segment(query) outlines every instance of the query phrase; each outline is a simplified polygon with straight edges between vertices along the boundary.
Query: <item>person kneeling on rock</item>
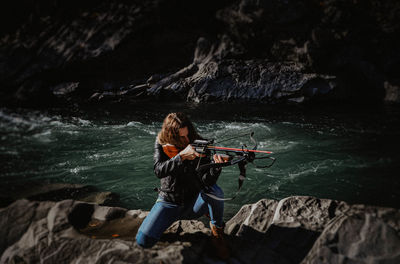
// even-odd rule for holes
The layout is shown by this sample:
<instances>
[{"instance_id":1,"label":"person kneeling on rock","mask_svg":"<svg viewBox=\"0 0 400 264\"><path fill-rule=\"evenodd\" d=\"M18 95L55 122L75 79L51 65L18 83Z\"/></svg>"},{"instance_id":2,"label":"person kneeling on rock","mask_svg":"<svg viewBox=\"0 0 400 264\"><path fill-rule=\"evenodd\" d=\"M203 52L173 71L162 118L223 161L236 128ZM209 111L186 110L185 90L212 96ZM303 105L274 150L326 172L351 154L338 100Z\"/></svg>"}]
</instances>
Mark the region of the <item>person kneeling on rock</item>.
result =
<instances>
[{"instance_id":1,"label":"person kneeling on rock","mask_svg":"<svg viewBox=\"0 0 400 264\"><path fill-rule=\"evenodd\" d=\"M210 159L199 153L194 150L190 143L197 139L202 139L196 131L192 123L185 114L179 112L177 113L171 113L164 119L161 131L159 132L155 142L154 163L154 171L157 177L160 178L161 188L157 188L158 192L158 198L148 215L144 220L140 227L136 236L137 244L145 248L151 247L158 241L165 230L174 222L178 220L186 220L199 218L200 216L209 215L211 219L210 224L212 235L212 240L218 256L223 259L229 258L229 251L223 235L224 231L223 215L224 205L223 201L214 199L207 195L208 193L223 199L223 191L216 183L222 169L220 168L212 168L200 177L196 171L200 156L200 164L211 163ZM213 160L217 163L222 163L224 159L219 155L214 155Z\"/></svg>"}]
</instances>

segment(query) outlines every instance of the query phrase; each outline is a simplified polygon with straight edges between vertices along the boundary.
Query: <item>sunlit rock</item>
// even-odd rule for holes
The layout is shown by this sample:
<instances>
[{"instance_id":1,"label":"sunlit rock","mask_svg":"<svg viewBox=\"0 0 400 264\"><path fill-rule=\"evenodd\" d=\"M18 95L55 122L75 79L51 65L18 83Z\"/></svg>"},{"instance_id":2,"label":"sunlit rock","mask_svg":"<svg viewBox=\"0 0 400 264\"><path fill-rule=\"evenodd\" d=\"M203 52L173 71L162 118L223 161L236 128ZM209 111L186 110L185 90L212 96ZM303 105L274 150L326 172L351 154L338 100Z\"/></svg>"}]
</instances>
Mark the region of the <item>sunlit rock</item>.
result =
<instances>
[{"instance_id":1,"label":"sunlit rock","mask_svg":"<svg viewBox=\"0 0 400 264\"><path fill-rule=\"evenodd\" d=\"M0 209L0 220L2 225L0 245L1 263L11 263L15 262L36 263L40 261L78 263L108 262L131 263L222 263L215 256L209 238L210 230L201 220L184 220L173 223L163 235L158 243L150 249L143 249L135 243L135 235L147 212L140 210L129 210L118 207L107 207L71 200L56 202L32 202L25 200L18 200L6 208ZM279 201L263 199L254 204L244 205L236 215L225 224L226 237L231 253L230 263L347 263L348 261L398 263L400 246L400 211L396 209L358 205L349 205L343 202L304 196L293 196Z\"/></svg>"}]
</instances>

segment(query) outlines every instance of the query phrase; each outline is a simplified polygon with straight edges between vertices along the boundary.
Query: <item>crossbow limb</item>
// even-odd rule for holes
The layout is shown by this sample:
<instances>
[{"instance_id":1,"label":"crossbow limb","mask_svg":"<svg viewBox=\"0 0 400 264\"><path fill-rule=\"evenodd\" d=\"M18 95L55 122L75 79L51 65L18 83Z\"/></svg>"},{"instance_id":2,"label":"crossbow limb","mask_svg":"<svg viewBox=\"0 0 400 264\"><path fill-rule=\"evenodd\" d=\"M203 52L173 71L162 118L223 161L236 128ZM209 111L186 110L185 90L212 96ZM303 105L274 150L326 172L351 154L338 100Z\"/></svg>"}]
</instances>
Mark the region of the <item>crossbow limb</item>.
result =
<instances>
[{"instance_id":1,"label":"crossbow limb","mask_svg":"<svg viewBox=\"0 0 400 264\"><path fill-rule=\"evenodd\" d=\"M234 148L214 146L213 144L214 140L209 141L207 140L195 140L193 144L191 144L194 148L196 152L210 156L219 152L225 152L228 161L220 163L212 163L200 165L200 159L196 168L197 172L202 172L207 170L211 168L220 168L230 166L237 164L239 168L240 172L238 180L238 189L232 198L220 198L214 195L208 193L204 193L214 199L224 201L233 200L237 195L242 187L244 181L246 177L246 165L253 162L258 159L269 159L273 161L269 164L264 166L260 166L254 165L258 168L267 168L271 167L274 163L276 159L270 156L256 157L256 153L265 154L272 154L272 151L257 150L257 143L253 137L254 132L250 132L250 140L254 143L254 147L252 149L248 149L246 145L243 145L241 149L239 148Z\"/></svg>"}]
</instances>

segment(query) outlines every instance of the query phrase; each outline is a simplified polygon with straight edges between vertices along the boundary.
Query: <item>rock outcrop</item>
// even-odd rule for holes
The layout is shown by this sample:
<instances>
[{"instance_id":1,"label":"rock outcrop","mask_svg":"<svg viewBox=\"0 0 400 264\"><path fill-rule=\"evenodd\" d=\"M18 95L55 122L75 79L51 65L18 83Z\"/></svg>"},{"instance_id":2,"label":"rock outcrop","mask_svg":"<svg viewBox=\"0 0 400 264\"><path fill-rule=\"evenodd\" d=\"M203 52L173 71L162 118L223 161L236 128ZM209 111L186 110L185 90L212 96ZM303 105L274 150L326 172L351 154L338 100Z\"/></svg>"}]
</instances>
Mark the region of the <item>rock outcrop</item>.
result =
<instances>
[{"instance_id":1,"label":"rock outcrop","mask_svg":"<svg viewBox=\"0 0 400 264\"><path fill-rule=\"evenodd\" d=\"M0 219L2 227L0 245L1 263L35 263L39 262L52 263L100 263L107 262L132 263L222 263L214 255L209 242L209 230L202 221L192 220L176 221L164 234L160 242L150 249L142 249L134 241L137 230L147 213L140 210L128 210L117 207L108 207L71 200L56 202L40 202L24 200L18 200L6 208L0 209ZM279 201L263 199L254 204L243 206L237 214L226 223L225 231L231 252L230 263L398 263L400 259L400 210L360 205L349 205L344 202L310 197L289 197Z\"/></svg>"},{"instance_id":2,"label":"rock outcrop","mask_svg":"<svg viewBox=\"0 0 400 264\"><path fill-rule=\"evenodd\" d=\"M217 1L206 0L201 2L185 1L107 1L95 0L79 5L49 1L18 6L18 2L12 3L13 7L21 13L19 20L4 8L1 18L5 20L0 35L0 89L2 103L17 105L39 105L63 102L129 102L145 98L157 97L198 102L211 101L238 101L249 100L267 103L284 102L305 102L311 100L335 100L366 103L384 101L398 103L400 58L399 25L400 3L394 0L382 2L377 0L357 1L330 0L320 1L291 1L284 0L262 1Z\"/></svg>"},{"instance_id":3,"label":"rock outcrop","mask_svg":"<svg viewBox=\"0 0 400 264\"><path fill-rule=\"evenodd\" d=\"M307 72L303 64L296 62L271 62L267 60L254 60L226 59L231 52L235 52L234 48L229 46L232 42L225 36L216 47L203 38L199 39L195 52L193 63L181 70L160 80L156 83L148 85L152 87L147 91L151 95L160 95L173 97L180 96L187 101L201 102L210 101L252 101L275 102L295 102L300 103L317 96L325 95L336 88L335 77Z\"/></svg>"},{"instance_id":4,"label":"rock outcrop","mask_svg":"<svg viewBox=\"0 0 400 264\"><path fill-rule=\"evenodd\" d=\"M244 240L233 248L245 253L239 262L250 263L396 263L400 260L400 210L388 208L373 207L362 205L349 205L344 202L310 197L290 197L279 201L263 200L251 205L245 205L232 219L227 222L225 231L229 234L237 236Z\"/></svg>"}]
</instances>

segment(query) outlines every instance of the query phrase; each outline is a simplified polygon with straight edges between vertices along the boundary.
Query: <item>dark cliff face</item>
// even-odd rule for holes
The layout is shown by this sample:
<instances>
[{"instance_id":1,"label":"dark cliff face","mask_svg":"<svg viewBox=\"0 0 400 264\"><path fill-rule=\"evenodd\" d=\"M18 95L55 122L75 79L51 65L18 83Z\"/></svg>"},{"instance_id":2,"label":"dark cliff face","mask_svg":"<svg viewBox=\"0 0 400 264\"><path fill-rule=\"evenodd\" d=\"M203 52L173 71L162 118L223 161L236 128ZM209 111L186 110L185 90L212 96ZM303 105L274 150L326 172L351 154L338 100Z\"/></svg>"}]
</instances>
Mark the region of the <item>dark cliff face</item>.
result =
<instances>
[{"instance_id":1,"label":"dark cliff face","mask_svg":"<svg viewBox=\"0 0 400 264\"><path fill-rule=\"evenodd\" d=\"M400 3L396 1L342 1L338 0L318 1L295 1L290 0L256 1L247 0L237 1L107 1L62 2L63 1L15 1L1 9L0 70L1 104L22 105L47 105L62 102L110 100L114 101L167 96L189 101L232 100L253 100L265 102L302 102L316 98L355 102L366 102L399 101L400 69L400 42L397 38L400 30Z\"/></svg>"}]
</instances>

